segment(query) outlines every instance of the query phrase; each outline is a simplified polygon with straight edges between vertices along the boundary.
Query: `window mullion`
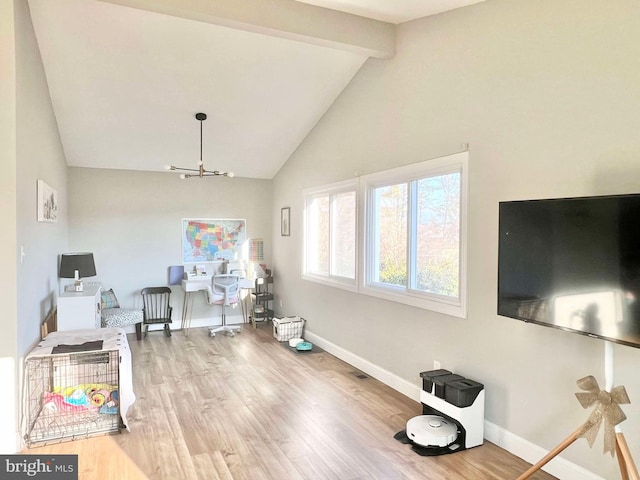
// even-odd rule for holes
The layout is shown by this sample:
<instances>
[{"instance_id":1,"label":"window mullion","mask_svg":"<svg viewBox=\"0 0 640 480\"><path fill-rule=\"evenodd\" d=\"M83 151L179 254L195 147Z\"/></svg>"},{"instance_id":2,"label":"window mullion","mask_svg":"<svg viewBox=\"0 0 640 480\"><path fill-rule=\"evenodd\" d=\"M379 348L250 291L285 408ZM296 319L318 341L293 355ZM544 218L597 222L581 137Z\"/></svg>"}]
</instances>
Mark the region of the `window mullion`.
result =
<instances>
[{"instance_id":1,"label":"window mullion","mask_svg":"<svg viewBox=\"0 0 640 480\"><path fill-rule=\"evenodd\" d=\"M414 179L413 181L408 182L407 233L407 281L407 290L415 290L416 286L416 270L417 264L416 260L417 250L417 214L418 210L417 205L417 200L418 192L417 183Z\"/></svg>"},{"instance_id":2,"label":"window mullion","mask_svg":"<svg viewBox=\"0 0 640 480\"><path fill-rule=\"evenodd\" d=\"M328 273L329 277L333 276L335 272L336 268L334 254L334 238L335 206L334 204L335 200L335 194L329 194L329 216L328 227L329 231L328 235L329 241L329 271Z\"/></svg>"},{"instance_id":3,"label":"window mullion","mask_svg":"<svg viewBox=\"0 0 640 480\"><path fill-rule=\"evenodd\" d=\"M317 247L315 237L315 232L317 219L315 217L314 212L312 208L313 198L309 197L306 201L307 224L306 228L307 240L309 247L305 253L306 263L306 267L310 272L313 266L312 257L312 252L317 252Z\"/></svg>"},{"instance_id":4,"label":"window mullion","mask_svg":"<svg viewBox=\"0 0 640 480\"><path fill-rule=\"evenodd\" d=\"M375 214L379 206L375 193L375 189L371 188L369 192L369 202L371 207L368 213L370 226L369 245L370 243L369 250L370 258L372 259L371 266L368 270L367 275L367 281L370 283L378 282L379 280L377 273L380 267L379 260L379 252L380 248L379 241L379 236L377 233L379 229L379 221L376 214Z\"/></svg>"}]
</instances>

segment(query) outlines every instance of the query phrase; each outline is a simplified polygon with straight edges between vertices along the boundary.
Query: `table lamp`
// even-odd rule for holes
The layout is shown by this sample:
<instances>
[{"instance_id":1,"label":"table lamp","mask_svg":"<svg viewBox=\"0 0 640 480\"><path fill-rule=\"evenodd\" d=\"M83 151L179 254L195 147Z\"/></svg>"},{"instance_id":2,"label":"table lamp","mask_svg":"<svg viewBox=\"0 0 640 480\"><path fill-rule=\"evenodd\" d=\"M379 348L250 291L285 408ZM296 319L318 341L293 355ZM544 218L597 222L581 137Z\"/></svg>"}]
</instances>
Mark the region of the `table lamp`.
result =
<instances>
[{"instance_id":1,"label":"table lamp","mask_svg":"<svg viewBox=\"0 0 640 480\"><path fill-rule=\"evenodd\" d=\"M75 282L74 286L74 290L78 292L83 292L83 284L81 279L85 277L95 276L96 272L93 254L85 252L79 252L77 253L68 253L62 254L61 258L59 276L61 278L74 278Z\"/></svg>"}]
</instances>

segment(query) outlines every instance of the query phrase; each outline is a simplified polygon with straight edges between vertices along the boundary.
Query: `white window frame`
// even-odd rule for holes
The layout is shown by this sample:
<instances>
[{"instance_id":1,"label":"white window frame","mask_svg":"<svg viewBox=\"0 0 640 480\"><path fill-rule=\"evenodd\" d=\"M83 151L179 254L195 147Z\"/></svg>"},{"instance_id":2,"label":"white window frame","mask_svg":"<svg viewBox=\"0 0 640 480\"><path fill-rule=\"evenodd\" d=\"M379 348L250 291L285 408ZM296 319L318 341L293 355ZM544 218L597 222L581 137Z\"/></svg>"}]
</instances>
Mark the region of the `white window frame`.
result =
<instances>
[{"instance_id":1,"label":"white window frame","mask_svg":"<svg viewBox=\"0 0 640 480\"><path fill-rule=\"evenodd\" d=\"M359 291L365 294L466 319L467 275L467 239L468 161L468 151L380 172L361 177L358 210L361 221L359 232L361 242L359 262ZM423 292L405 287L394 286L373 281L375 257L374 253L375 237L373 229L375 224L375 215L373 197L376 188L408 182L422 178L455 172L460 173L460 217L459 262L459 295L457 299ZM408 222L415 225L409 204ZM407 246L408 255L412 255L408 244L413 241L410 235ZM408 258L407 269L411 269L412 259Z\"/></svg>"},{"instance_id":2,"label":"white window frame","mask_svg":"<svg viewBox=\"0 0 640 480\"><path fill-rule=\"evenodd\" d=\"M304 228L302 272L302 278L314 282L343 289L354 292L358 291L359 257L359 233L358 229L359 223L359 198L358 179L352 179L348 180L318 187L303 190L304 220ZM330 196L348 192L354 192L356 196L355 228L354 249L354 254L355 270L353 279L332 275L322 275L308 271L308 254L307 250L308 246L310 224L308 217L308 211L309 203L315 198L321 196ZM330 226L332 222L332 214L330 210ZM330 263L334 260L330 255ZM331 239L331 231L329 236Z\"/></svg>"}]
</instances>

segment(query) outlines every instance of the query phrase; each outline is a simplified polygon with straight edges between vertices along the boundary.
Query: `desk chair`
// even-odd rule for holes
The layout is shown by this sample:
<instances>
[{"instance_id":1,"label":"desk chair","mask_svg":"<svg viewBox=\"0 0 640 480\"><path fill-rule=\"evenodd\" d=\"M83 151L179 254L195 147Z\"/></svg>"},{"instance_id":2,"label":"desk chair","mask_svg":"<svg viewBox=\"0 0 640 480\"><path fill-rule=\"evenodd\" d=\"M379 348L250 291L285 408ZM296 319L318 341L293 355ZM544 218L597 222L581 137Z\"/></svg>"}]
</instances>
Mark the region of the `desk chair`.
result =
<instances>
[{"instance_id":1,"label":"desk chair","mask_svg":"<svg viewBox=\"0 0 640 480\"><path fill-rule=\"evenodd\" d=\"M241 326L230 326L226 324L226 320L225 307L231 305L238 303L240 300L239 279L238 275L223 274L213 276L211 287L207 287L207 300L210 305L221 305L222 309L221 320L221 325L209 329L210 336L214 337L217 332L224 332L232 336L241 331Z\"/></svg>"}]
</instances>

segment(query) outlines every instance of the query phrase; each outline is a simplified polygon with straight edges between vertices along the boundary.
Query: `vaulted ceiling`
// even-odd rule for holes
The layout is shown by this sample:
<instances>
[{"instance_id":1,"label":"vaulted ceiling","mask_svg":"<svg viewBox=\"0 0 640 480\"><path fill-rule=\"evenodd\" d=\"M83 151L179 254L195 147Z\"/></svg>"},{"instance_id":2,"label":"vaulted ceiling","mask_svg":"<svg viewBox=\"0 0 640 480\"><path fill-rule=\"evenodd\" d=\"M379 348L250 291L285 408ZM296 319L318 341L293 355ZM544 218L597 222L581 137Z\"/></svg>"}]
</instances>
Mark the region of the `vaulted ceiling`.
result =
<instances>
[{"instance_id":1,"label":"vaulted ceiling","mask_svg":"<svg viewBox=\"0 0 640 480\"><path fill-rule=\"evenodd\" d=\"M28 0L65 155L70 166L158 171L170 164L196 169L200 156L200 124L194 117L199 111L209 115L203 126L202 152L205 169L234 172L237 176L268 179L273 177L369 57L385 58L395 54L395 24L483 0L284 0L218 0L206 2L195 0Z\"/></svg>"}]
</instances>

